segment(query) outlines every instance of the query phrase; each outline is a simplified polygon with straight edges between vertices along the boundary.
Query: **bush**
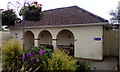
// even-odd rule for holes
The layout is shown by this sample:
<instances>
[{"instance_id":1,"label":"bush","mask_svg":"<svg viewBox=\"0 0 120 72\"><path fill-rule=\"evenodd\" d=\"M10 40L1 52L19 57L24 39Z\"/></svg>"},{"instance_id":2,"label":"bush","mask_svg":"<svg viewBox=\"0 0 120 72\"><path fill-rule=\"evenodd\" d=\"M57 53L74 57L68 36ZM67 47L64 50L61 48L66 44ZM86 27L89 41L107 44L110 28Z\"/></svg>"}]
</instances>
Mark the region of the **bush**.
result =
<instances>
[{"instance_id":1,"label":"bush","mask_svg":"<svg viewBox=\"0 0 120 72\"><path fill-rule=\"evenodd\" d=\"M25 51L25 56L24 54L22 58L25 62L26 64L27 62L27 70L30 70L30 68L32 72L33 71L37 68L40 67L38 70L38 71L42 70L41 71L45 69L46 66L44 65L48 63L46 63L47 61L49 57L50 59L52 52L52 50L50 49L44 48L46 47L41 46L35 47L35 46L31 48L29 48L29 49Z\"/></svg>"},{"instance_id":2,"label":"bush","mask_svg":"<svg viewBox=\"0 0 120 72\"><path fill-rule=\"evenodd\" d=\"M52 57L48 59L48 69L47 70L54 71L58 70L56 71L66 70L70 70L71 71L76 70L76 65L75 67L76 62L77 61L73 59L69 56L62 50L57 49L57 51L56 49L52 55Z\"/></svg>"},{"instance_id":3,"label":"bush","mask_svg":"<svg viewBox=\"0 0 120 72\"><path fill-rule=\"evenodd\" d=\"M3 42L2 51L2 58L3 66L3 70L6 72L7 71L14 72L18 70L18 69L21 65L22 61L21 56L22 58L22 46L17 40L13 39Z\"/></svg>"},{"instance_id":4,"label":"bush","mask_svg":"<svg viewBox=\"0 0 120 72\"><path fill-rule=\"evenodd\" d=\"M91 68L89 64L85 61L81 60L78 60L76 63L77 66L76 71L79 72L91 72Z\"/></svg>"}]
</instances>

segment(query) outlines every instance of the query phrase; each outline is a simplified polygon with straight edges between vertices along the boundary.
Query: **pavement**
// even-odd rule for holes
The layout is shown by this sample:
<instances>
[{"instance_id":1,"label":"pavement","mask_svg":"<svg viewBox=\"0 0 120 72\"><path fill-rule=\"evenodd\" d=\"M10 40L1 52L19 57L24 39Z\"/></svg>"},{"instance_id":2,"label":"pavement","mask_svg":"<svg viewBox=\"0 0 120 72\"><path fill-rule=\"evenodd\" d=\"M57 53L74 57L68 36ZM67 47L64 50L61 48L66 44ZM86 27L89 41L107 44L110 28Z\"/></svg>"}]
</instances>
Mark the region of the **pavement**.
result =
<instances>
[{"instance_id":1,"label":"pavement","mask_svg":"<svg viewBox=\"0 0 120 72\"><path fill-rule=\"evenodd\" d=\"M89 60L91 61L87 60L90 64L94 70L110 70L108 71L112 70L110 71L114 70L117 71L118 69L118 58L116 57L104 57L103 61L93 61Z\"/></svg>"}]
</instances>

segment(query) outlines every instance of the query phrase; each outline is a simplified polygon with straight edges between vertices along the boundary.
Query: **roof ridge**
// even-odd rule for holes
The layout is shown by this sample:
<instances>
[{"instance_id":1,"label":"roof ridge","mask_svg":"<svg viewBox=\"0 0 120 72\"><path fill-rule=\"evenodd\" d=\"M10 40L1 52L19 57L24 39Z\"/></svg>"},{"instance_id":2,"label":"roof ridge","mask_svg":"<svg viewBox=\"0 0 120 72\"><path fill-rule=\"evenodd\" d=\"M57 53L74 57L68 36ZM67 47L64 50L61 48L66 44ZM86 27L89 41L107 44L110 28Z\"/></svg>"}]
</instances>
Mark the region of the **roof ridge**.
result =
<instances>
[{"instance_id":1,"label":"roof ridge","mask_svg":"<svg viewBox=\"0 0 120 72\"><path fill-rule=\"evenodd\" d=\"M80 8L79 7L75 5L75 6L64 7L52 9L43 11L43 12L56 10L60 9L64 9L69 8L76 7Z\"/></svg>"}]
</instances>

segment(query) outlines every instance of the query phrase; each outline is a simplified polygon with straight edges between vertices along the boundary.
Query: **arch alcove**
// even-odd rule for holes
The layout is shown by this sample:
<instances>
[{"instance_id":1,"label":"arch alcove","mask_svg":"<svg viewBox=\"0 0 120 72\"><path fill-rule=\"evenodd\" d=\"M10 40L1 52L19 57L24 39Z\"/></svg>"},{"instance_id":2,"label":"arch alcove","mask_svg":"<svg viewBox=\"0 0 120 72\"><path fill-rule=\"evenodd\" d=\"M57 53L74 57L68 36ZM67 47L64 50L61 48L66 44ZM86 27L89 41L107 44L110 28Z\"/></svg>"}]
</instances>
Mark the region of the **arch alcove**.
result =
<instances>
[{"instance_id":1,"label":"arch alcove","mask_svg":"<svg viewBox=\"0 0 120 72\"><path fill-rule=\"evenodd\" d=\"M66 50L70 56L71 55L74 56L74 37L73 33L69 30L62 30L58 33L57 38L57 46L58 48Z\"/></svg>"},{"instance_id":2,"label":"arch alcove","mask_svg":"<svg viewBox=\"0 0 120 72\"><path fill-rule=\"evenodd\" d=\"M26 31L25 34L25 49L29 48L33 46L34 46L34 34L30 31Z\"/></svg>"}]
</instances>

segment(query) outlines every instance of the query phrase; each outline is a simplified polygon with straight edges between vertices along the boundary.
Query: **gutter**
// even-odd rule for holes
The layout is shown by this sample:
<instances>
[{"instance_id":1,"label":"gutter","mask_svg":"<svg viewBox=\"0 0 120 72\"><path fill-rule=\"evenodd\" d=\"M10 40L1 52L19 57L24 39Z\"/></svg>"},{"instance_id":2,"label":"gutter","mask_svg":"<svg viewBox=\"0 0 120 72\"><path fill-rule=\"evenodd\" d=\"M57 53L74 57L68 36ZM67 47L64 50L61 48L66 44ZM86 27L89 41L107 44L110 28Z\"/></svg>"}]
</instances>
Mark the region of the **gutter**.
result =
<instances>
[{"instance_id":1,"label":"gutter","mask_svg":"<svg viewBox=\"0 0 120 72\"><path fill-rule=\"evenodd\" d=\"M55 25L43 26L29 26L25 27L26 29L30 28L34 28L32 29L37 28L50 28L63 27L71 27L84 26L99 26L104 25L102 26L106 25L110 25L109 24L108 22L103 22L101 23L93 23L81 24L76 24L64 25ZM20 29L24 27L11 27L13 28L9 28L12 29Z\"/></svg>"}]
</instances>

